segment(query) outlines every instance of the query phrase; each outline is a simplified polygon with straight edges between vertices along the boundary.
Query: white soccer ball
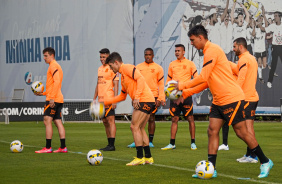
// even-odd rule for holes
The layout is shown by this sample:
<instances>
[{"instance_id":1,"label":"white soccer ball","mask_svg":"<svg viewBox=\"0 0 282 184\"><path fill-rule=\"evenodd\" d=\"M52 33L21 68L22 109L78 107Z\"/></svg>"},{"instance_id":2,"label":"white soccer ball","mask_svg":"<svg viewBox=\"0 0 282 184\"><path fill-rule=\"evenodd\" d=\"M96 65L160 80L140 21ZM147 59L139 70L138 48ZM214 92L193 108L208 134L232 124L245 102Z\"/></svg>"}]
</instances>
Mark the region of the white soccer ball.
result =
<instances>
[{"instance_id":1,"label":"white soccer ball","mask_svg":"<svg viewBox=\"0 0 282 184\"><path fill-rule=\"evenodd\" d=\"M103 160L103 155L99 150L93 149L94 150L90 150L87 155L87 160L90 165L92 165L96 166L101 164Z\"/></svg>"},{"instance_id":2,"label":"white soccer ball","mask_svg":"<svg viewBox=\"0 0 282 184\"><path fill-rule=\"evenodd\" d=\"M170 98L168 99L174 100L179 99L177 98L181 97L182 93L182 91L175 92L177 91L176 90L173 86L172 88L172 84L176 84L178 82L176 81L172 80L168 82L165 86L164 90L166 97Z\"/></svg>"},{"instance_id":3,"label":"white soccer ball","mask_svg":"<svg viewBox=\"0 0 282 184\"><path fill-rule=\"evenodd\" d=\"M11 142L10 146L10 150L15 153L19 153L22 152L23 148L23 144L18 140L14 140L16 141Z\"/></svg>"},{"instance_id":4,"label":"white soccer ball","mask_svg":"<svg viewBox=\"0 0 282 184\"><path fill-rule=\"evenodd\" d=\"M91 102L89 109L89 113L92 118L99 117L97 118L101 118L103 117L105 112L105 108L104 104L96 101L92 101L94 102Z\"/></svg>"},{"instance_id":5,"label":"white soccer ball","mask_svg":"<svg viewBox=\"0 0 282 184\"><path fill-rule=\"evenodd\" d=\"M212 178L212 177L214 173L214 167L212 163L209 161L203 160L201 161L196 165L195 170L198 177L202 179L208 179Z\"/></svg>"},{"instance_id":6,"label":"white soccer ball","mask_svg":"<svg viewBox=\"0 0 282 184\"><path fill-rule=\"evenodd\" d=\"M44 87L43 83L40 82L40 81L36 81L31 84L31 89L33 92L34 93L42 93L44 91Z\"/></svg>"}]
</instances>

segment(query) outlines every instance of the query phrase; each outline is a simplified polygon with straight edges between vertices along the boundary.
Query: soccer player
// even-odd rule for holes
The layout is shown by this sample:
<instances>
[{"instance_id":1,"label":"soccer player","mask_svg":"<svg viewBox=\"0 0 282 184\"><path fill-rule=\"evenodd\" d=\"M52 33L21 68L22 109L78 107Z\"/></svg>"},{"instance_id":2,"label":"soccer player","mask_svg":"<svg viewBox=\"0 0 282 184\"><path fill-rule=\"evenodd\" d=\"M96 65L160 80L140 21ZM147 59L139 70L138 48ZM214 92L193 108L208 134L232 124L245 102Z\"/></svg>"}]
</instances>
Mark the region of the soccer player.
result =
<instances>
[{"instance_id":1,"label":"soccer player","mask_svg":"<svg viewBox=\"0 0 282 184\"><path fill-rule=\"evenodd\" d=\"M132 104L134 109L132 114L131 129L136 147L137 152L137 156L132 162L125 164L128 166L151 164L155 163L151 154L149 144L149 140L146 132L145 127L150 116L150 114L154 107L155 99L153 94L139 70L133 65L129 64L124 64L121 57L119 53L114 52L109 55L106 61L106 65L107 63L113 71L115 73L119 72L121 75L121 82L122 88L121 92L118 96L104 100L104 104L107 105L126 100L127 93L132 98ZM143 157L143 149L145 153L145 157Z\"/></svg>"},{"instance_id":2,"label":"soccer player","mask_svg":"<svg viewBox=\"0 0 282 184\"><path fill-rule=\"evenodd\" d=\"M257 73L258 69L258 64L254 56L251 55L247 49L247 44L246 39L241 37L234 40L233 46L233 50L235 54L239 57L238 64L230 62L231 67L234 74L238 76L237 82L242 89L245 95L245 107L244 105L245 112L246 124L248 132L255 138L254 124L255 114L256 108L258 104L259 98L258 94L256 90ZM245 155L241 158L237 159L238 162L245 163L257 163L258 159L248 146L247 151Z\"/></svg>"},{"instance_id":3,"label":"soccer player","mask_svg":"<svg viewBox=\"0 0 282 184\"><path fill-rule=\"evenodd\" d=\"M165 104L164 83L164 75L163 68L159 65L153 61L154 56L154 52L152 48L146 48L144 52L144 54L145 62L139 64L135 67L138 69L145 79L147 84L153 93L153 94L155 98L155 104L153 109L154 109L150 115L148 127L149 137L149 147L154 147L153 142L154 135L155 129L155 113L157 112L158 108L160 105L164 106ZM133 142L133 143L127 146L130 148L135 148L135 143Z\"/></svg>"},{"instance_id":4,"label":"soccer player","mask_svg":"<svg viewBox=\"0 0 282 184\"><path fill-rule=\"evenodd\" d=\"M219 142L219 133L220 129L225 122L232 126L237 136L245 142L253 153L258 156L261 163L260 170L261 170L259 178L264 178L268 176L270 170L273 166L273 162L265 156L254 135L249 133L246 124L244 112L244 98L245 100L244 92L234 79L230 65L223 51L219 46L208 41L207 32L203 26L196 26L189 31L188 35L193 46L199 49L203 49L204 55L204 62L202 70L199 76L190 81L184 82L180 82L175 85L177 90L183 90L183 98L179 98L176 103L178 103L184 100L190 94L189 90L195 88L193 94L209 87L213 95L213 102L211 107L209 116L208 139L208 160L212 162L216 169L216 159ZM217 177L217 173L215 169L213 177ZM197 175L193 175L192 177L197 177ZM188 92L184 89L188 89Z\"/></svg>"},{"instance_id":5,"label":"soccer player","mask_svg":"<svg viewBox=\"0 0 282 184\"><path fill-rule=\"evenodd\" d=\"M52 47L48 47L43 50L44 59L46 64L50 64L47 72L46 91L42 93L36 93L35 95L41 96L46 94L46 102L44 108L44 123L46 130L46 146L42 149L34 152L37 153L52 153L51 143L53 132L52 125L52 121L54 122L59 132L61 147L53 152L56 153L68 153L67 148L65 142L65 129L62 123L61 118L62 117L61 112L63 105L64 100L63 95L61 91L61 87L63 78L63 72L61 66L56 62L55 57L55 51Z\"/></svg>"},{"instance_id":6,"label":"soccer player","mask_svg":"<svg viewBox=\"0 0 282 184\"><path fill-rule=\"evenodd\" d=\"M196 150L197 148L195 142L195 124L193 114L193 106L192 97L188 97L184 102L177 105L174 101L170 100L170 106L169 111L172 117L171 134L170 145L169 143L166 147L160 148L163 150L171 150L176 148L175 144L175 140L178 127L178 123L180 114L182 112L186 120L188 120L189 124L189 128L191 139L191 150ZM192 77L194 78L198 76L197 70L195 64L191 61L189 60L184 57L185 52L185 48L183 44L179 44L175 45L175 55L177 59L177 60L172 61L169 66L168 72L168 76L166 82L166 84L170 81L172 80L185 82L190 81Z\"/></svg>"},{"instance_id":7,"label":"soccer player","mask_svg":"<svg viewBox=\"0 0 282 184\"><path fill-rule=\"evenodd\" d=\"M115 96L117 96L118 92L118 85L119 79L118 74L115 74L110 68L108 64L106 64L106 59L109 55L110 53L109 49L105 48L99 51L100 55L100 60L102 64L103 65L98 68L98 78L94 96L93 100L96 100L97 96L99 102L104 102L104 99ZM108 141L108 145L104 148L99 149L105 151L115 151L115 145L114 147L116 133L115 116L115 114L116 104L111 104L107 106L105 106L105 114L103 118L102 116L102 119L105 129Z\"/></svg>"}]
</instances>

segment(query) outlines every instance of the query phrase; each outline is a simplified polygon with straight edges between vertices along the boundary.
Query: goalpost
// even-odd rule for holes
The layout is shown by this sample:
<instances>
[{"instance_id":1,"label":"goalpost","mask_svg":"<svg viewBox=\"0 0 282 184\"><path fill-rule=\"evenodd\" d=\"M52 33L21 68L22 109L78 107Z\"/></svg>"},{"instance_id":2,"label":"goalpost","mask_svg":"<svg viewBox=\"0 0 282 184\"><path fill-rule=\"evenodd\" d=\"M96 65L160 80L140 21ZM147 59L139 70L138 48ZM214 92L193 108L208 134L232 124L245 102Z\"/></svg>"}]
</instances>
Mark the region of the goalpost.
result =
<instances>
[{"instance_id":1,"label":"goalpost","mask_svg":"<svg viewBox=\"0 0 282 184\"><path fill-rule=\"evenodd\" d=\"M5 124L9 124L9 116L6 111L6 109L0 109L0 122L5 122Z\"/></svg>"}]
</instances>

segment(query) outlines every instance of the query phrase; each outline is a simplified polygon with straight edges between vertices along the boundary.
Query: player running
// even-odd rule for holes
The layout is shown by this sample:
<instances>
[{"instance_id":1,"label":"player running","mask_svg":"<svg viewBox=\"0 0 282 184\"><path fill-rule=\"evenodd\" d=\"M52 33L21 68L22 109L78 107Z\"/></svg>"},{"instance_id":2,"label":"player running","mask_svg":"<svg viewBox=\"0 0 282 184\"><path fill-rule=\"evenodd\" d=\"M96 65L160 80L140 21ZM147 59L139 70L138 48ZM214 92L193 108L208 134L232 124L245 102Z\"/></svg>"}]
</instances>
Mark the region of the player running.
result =
<instances>
[{"instance_id":1,"label":"player running","mask_svg":"<svg viewBox=\"0 0 282 184\"><path fill-rule=\"evenodd\" d=\"M149 140L147 135L145 129L146 124L154 107L155 99L150 89L146 83L144 78L138 69L134 65L128 64L124 64L121 57L118 52L114 52L109 55L106 61L106 65L107 63L113 71L115 73L119 72L121 75L121 81L122 89L120 95L109 99L105 99L104 104L107 105L126 100L127 93L131 98L134 109L132 114L131 129L136 147L137 152L137 156L132 162L125 164L128 166L151 164L155 163L151 154L149 144ZM145 158L143 155L143 149L145 153Z\"/></svg>"},{"instance_id":2,"label":"player running","mask_svg":"<svg viewBox=\"0 0 282 184\"><path fill-rule=\"evenodd\" d=\"M43 50L44 59L46 64L50 64L47 72L46 91L42 93L36 93L37 96L46 95L46 102L44 108L44 123L46 130L46 146L42 149L34 152L37 153L52 153L51 143L53 132L52 125L52 121L54 122L59 132L61 147L53 152L56 153L68 153L67 148L65 144L65 130L61 119L62 115L61 113L63 106L64 100L63 95L61 91L61 87L63 78L63 72L61 66L56 62L55 57L55 51L52 47L48 47Z\"/></svg>"}]
</instances>

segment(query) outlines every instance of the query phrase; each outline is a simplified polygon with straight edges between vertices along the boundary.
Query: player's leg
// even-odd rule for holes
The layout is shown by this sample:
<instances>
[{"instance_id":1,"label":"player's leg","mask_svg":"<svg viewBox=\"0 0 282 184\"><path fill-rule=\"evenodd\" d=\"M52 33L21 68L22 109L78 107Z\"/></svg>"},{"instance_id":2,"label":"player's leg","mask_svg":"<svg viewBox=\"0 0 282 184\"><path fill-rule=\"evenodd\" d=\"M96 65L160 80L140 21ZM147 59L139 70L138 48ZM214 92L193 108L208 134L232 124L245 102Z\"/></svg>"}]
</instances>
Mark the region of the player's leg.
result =
<instances>
[{"instance_id":1,"label":"player's leg","mask_svg":"<svg viewBox=\"0 0 282 184\"><path fill-rule=\"evenodd\" d=\"M184 117L188 120L189 124L189 129L191 141L191 150L197 150L197 147L195 143L195 125L193 113L193 106L192 97L188 97L187 100L186 98L180 108L184 115Z\"/></svg>"},{"instance_id":2,"label":"player's leg","mask_svg":"<svg viewBox=\"0 0 282 184\"><path fill-rule=\"evenodd\" d=\"M153 141L155 130L156 125L155 124L155 113L151 113L148 121L149 122L148 126L149 140L149 145L150 147L154 147L153 142Z\"/></svg>"},{"instance_id":3,"label":"player's leg","mask_svg":"<svg viewBox=\"0 0 282 184\"><path fill-rule=\"evenodd\" d=\"M60 141L61 145L60 145L59 149L58 149L52 152L57 153L66 153L68 152L67 149L65 141L65 129L63 125L62 121L61 117L62 118L61 112L63 107L63 103L54 103L57 105L55 106L56 112L53 119L54 123L56 126L57 127L60 139Z\"/></svg>"},{"instance_id":4,"label":"player's leg","mask_svg":"<svg viewBox=\"0 0 282 184\"><path fill-rule=\"evenodd\" d=\"M272 56L271 68L269 74L268 83L267 81L267 86L268 88L272 88L273 77L276 70L278 60L279 52L282 52L280 51L282 50L279 51L278 47L279 48L277 45L273 45ZM282 59L281 57L280 59Z\"/></svg>"},{"instance_id":5,"label":"player's leg","mask_svg":"<svg viewBox=\"0 0 282 184\"><path fill-rule=\"evenodd\" d=\"M100 150L107 151L115 151L115 147L114 145L116 133L115 115L115 110L112 109L112 106L110 106L105 109L105 114L102 120L104 125L107 137L108 143L109 144L105 147L100 149Z\"/></svg>"},{"instance_id":6,"label":"player's leg","mask_svg":"<svg viewBox=\"0 0 282 184\"><path fill-rule=\"evenodd\" d=\"M229 128L228 123L225 122L222 127L222 134L223 144L219 146L218 150L229 150L228 141Z\"/></svg>"},{"instance_id":7,"label":"player's leg","mask_svg":"<svg viewBox=\"0 0 282 184\"><path fill-rule=\"evenodd\" d=\"M262 74L262 62L261 53L256 53L256 55L258 63L258 77L260 82L263 83L264 83L263 77Z\"/></svg>"}]
</instances>

